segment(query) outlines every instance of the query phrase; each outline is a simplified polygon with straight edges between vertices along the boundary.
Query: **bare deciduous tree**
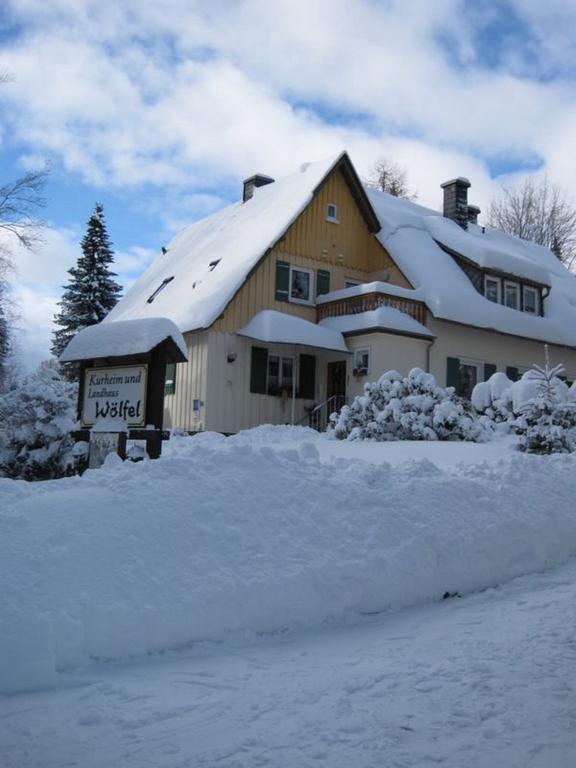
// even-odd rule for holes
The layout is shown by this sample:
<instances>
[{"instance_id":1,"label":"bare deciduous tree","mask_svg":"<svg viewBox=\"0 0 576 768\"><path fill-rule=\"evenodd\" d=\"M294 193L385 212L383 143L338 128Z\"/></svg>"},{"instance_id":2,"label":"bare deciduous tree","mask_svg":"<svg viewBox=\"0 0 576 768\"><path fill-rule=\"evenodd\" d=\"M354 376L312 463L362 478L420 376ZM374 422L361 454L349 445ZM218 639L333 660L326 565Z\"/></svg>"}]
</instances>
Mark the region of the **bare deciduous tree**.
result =
<instances>
[{"instance_id":1,"label":"bare deciduous tree","mask_svg":"<svg viewBox=\"0 0 576 768\"><path fill-rule=\"evenodd\" d=\"M394 196L410 200L414 200L418 195L410 191L406 180L407 175L406 170L395 162L385 157L380 157L374 166L371 175L367 181L368 186L375 188L388 193Z\"/></svg>"},{"instance_id":2,"label":"bare deciduous tree","mask_svg":"<svg viewBox=\"0 0 576 768\"><path fill-rule=\"evenodd\" d=\"M569 267L576 263L576 209L570 200L557 185L552 185L546 177L540 178L528 178L518 187L504 188L501 198L491 201L488 217L489 225L524 239L532 241L553 251L557 257Z\"/></svg>"}]
</instances>

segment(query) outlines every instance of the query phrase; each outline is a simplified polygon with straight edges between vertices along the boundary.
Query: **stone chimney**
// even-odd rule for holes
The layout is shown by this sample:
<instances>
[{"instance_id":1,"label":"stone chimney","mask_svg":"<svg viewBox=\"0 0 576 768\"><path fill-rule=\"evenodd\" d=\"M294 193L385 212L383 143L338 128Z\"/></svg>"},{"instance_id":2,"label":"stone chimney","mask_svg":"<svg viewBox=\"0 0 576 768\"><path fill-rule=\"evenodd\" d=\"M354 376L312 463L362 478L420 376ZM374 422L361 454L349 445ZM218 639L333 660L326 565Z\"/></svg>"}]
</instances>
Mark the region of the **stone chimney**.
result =
<instances>
[{"instance_id":1,"label":"stone chimney","mask_svg":"<svg viewBox=\"0 0 576 768\"><path fill-rule=\"evenodd\" d=\"M468 222L477 225L478 223L478 217L481 212L481 210L478 206L469 204L468 207Z\"/></svg>"},{"instance_id":2,"label":"stone chimney","mask_svg":"<svg viewBox=\"0 0 576 768\"><path fill-rule=\"evenodd\" d=\"M471 185L469 180L463 177L459 177L441 184L441 188L444 190L443 207L443 215L459 224L463 229L467 229L469 218L469 208L467 198L467 190Z\"/></svg>"},{"instance_id":3,"label":"stone chimney","mask_svg":"<svg viewBox=\"0 0 576 768\"><path fill-rule=\"evenodd\" d=\"M252 198L254 193L254 188L261 187L274 182L274 178L261 174L256 174L243 181L243 202L245 202Z\"/></svg>"}]
</instances>

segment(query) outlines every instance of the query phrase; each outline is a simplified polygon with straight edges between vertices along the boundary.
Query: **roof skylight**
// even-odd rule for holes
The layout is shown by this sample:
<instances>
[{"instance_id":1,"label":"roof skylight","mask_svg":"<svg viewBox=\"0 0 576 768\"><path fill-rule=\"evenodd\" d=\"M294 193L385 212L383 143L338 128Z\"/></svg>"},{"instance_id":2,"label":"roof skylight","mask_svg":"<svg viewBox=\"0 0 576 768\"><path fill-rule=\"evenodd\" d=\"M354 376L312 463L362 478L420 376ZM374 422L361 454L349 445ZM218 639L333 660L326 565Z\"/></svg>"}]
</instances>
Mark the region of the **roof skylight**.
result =
<instances>
[{"instance_id":1,"label":"roof skylight","mask_svg":"<svg viewBox=\"0 0 576 768\"><path fill-rule=\"evenodd\" d=\"M169 276L171 277L165 278L158 288L147 298L147 303L152 303L157 296L174 278L174 276Z\"/></svg>"}]
</instances>

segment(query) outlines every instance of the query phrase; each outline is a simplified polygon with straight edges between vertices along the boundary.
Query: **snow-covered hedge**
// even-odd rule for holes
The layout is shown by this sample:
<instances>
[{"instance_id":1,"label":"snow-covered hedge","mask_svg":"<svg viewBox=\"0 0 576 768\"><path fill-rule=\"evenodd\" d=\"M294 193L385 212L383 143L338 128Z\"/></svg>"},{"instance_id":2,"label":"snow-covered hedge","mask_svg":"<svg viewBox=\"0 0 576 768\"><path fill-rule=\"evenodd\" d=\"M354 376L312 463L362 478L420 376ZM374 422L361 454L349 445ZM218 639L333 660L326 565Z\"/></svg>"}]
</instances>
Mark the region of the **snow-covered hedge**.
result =
<instances>
[{"instance_id":1,"label":"snow-covered hedge","mask_svg":"<svg viewBox=\"0 0 576 768\"><path fill-rule=\"evenodd\" d=\"M365 384L364 395L356 397L350 406L344 406L340 412L331 417L329 429L338 439L359 440L366 439L381 440L479 440L484 438L484 431L468 403L455 395L453 387L442 388L438 385L433 375L415 367L405 378L396 371L386 372L377 382Z\"/></svg>"},{"instance_id":2,"label":"snow-covered hedge","mask_svg":"<svg viewBox=\"0 0 576 768\"><path fill-rule=\"evenodd\" d=\"M0 397L0 422L2 426L0 433L0 476L30 480L41 480L61 477L75 473L83 460L82 447L75 446L70 434L75 425L75 410L77 398L77 385L64 381L59 374L55 363L47 362L40 365L37 371L24 379L21 384L16 384Z\"/></svg>"},{"instance_id":3,"label":"snow-covered hedge","mask_svg":"<svg viewBox=\"0 0 576 768\"><path fill-rule=\"evenodd\" d=\"M576 450L576 387L570 387L559 377L565 372L561 364L551 368L546 350L544 367L535 365L514 383L502 373L495 373L486 381L476 385L472 394L472 404L486 422L486 426L495 426L503 431L511 431L520 435L519 448L528 452L543 453L571 452Z\"/></svg>"}]
</instances>

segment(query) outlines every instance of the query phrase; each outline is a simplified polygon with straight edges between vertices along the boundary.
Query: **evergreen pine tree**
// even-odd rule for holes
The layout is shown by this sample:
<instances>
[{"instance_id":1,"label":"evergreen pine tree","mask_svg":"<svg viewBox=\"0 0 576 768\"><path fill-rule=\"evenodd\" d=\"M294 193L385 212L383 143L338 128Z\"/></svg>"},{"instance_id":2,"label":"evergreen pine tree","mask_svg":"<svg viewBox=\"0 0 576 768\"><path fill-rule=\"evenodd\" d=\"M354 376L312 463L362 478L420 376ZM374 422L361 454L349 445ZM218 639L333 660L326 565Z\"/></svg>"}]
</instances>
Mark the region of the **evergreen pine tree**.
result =
<instances>
[{"instance_id":1,"label":"evergreen pine tree","mask_svg":"<svg viewBox=\"0 0 576 768\"><path fill-rule=\"evenodd\" d=\"M99 323L117 303L122 288L114 281L115 273L110 271L110 266L113 261L113 253L104 218L102 205L98 202L88 222L86 234L81 243L82 253L74 267L69 270L71 278L65 289L59 305L62 309L55 317L55 324L61 327L53 332L52 354L58 356L76 333L86 327ZM72 380L77 376L75 367L63 366L65 375Z\"/></svg>"}]
</instances>

